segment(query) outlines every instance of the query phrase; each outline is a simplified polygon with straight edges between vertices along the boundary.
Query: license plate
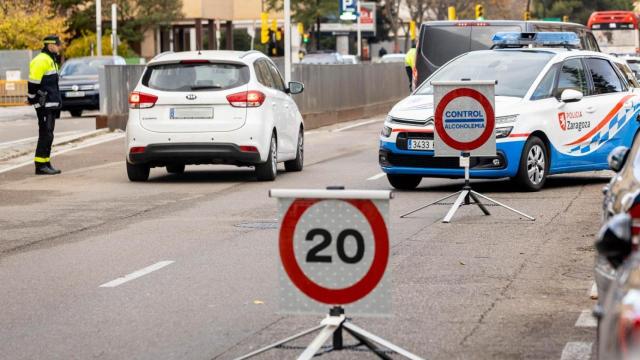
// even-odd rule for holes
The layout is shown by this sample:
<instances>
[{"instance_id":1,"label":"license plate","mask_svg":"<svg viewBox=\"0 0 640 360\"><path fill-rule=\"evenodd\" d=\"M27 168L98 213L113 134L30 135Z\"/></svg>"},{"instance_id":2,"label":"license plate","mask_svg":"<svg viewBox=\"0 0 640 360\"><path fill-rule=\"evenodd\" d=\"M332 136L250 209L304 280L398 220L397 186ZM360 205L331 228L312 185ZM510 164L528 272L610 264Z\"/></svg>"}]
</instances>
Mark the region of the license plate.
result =
<instances>
[{"instance_id":1,"label":"license plate","mask_svg":"<svg viewBox=\"0 0 640 360\"><path fill-rule=\"evenodd\" d=\"M85 92L83 91L70 91L65 93L66 97L83 97L85 96Z\"/></svg>"},{"instance_id":2,"label":"license plate","mask_svg":"<svg viewBox=\"0 0 640 360\"><path fill-rule=\"evenodd\" d=\"M191 107L187 108L170 108L170 119L213 119L213 108L209 107Z\"/></svg>"},{"instance_id":3,"label":"license plate","mask_svg":"<svg viewBox=\"0 0 640 360\"><path fill-rule=\"evenodd\" d=\"M417 150L428 151L433 150L433 146L434 142L433 140L419 139L409 139L408 142L408 149L411 150Z\"/></svg>"}]
</instances>

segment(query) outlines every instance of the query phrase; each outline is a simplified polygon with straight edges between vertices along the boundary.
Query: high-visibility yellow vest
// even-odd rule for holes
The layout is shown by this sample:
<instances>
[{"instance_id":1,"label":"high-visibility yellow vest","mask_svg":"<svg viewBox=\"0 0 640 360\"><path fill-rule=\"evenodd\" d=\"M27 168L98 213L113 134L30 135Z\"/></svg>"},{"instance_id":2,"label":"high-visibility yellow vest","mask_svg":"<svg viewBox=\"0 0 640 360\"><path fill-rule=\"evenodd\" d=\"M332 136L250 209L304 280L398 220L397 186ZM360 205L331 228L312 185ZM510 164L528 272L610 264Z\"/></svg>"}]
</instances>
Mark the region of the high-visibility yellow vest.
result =
<instances>
[{"instance_id":1,"label":"high-visibility yellow vest","mask_svg":"<svg viewBox=\"0 0 640 360\"><path fill-rule=\"evenodd\" d=\"M413 69L415 68L416 56L416 48L411 48L406 54L405 59L405 63L406 67L410 67Z\"/></svg>"}]
</instances>

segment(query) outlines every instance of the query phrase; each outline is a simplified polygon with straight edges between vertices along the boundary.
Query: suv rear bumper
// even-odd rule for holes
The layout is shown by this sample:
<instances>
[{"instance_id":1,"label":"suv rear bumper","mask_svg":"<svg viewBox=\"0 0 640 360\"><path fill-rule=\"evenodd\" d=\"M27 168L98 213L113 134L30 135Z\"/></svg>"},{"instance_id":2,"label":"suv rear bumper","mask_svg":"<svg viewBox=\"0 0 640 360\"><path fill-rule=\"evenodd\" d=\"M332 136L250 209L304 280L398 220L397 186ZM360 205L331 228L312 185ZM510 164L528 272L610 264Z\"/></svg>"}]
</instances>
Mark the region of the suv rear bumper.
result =
<instances>
[{"instance_id":1,"label":"suv rear bumper","mask_svg":"<svg viewBox=\"0 0 640 360\"><path fill-rule=\"evenodd\" d=\"M151 166L164 166L177 163L182 164L222 164L245 165L253 165L261 163L260 153L251 151L242 151L238 145L229 143L218 143L214 144L208 143L162 143L147 145L142 153L128 153L128 161L132 164L147 164Z\"/></svg>"}]
</instances>

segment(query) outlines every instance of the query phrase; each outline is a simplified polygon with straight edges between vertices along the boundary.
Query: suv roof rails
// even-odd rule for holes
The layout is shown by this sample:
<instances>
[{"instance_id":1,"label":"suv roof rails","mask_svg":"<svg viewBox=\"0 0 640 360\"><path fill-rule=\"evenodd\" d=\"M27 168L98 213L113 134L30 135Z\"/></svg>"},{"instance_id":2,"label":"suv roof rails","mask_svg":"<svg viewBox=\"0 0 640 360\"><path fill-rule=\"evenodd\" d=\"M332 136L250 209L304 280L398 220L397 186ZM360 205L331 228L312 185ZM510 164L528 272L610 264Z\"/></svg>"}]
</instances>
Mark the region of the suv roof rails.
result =
<instances>
[{"instance_id":1,"label":"suv roof rails","mask_svg":"<svg viewBox=\"0 0 640 360\"><path fill-rule=\"evenodd\" d=\"M262 52L255 50L251 50L247 51L239 57L241 58L245 58L245 57L250 55L253 54L262 54Z\"/></svg>"},{"instance_id":2,"label":"suv roof rails","mask_svg":"<svg viewBox=\"0 0 640 360\"><path fill-rule=\"evenodd\" d=\"M175 52L172 51L164 51L166 52L162 52L153 57L150 61L156 60L157 59L165 55L170 54Z\"/></svg>"}]
</instances>

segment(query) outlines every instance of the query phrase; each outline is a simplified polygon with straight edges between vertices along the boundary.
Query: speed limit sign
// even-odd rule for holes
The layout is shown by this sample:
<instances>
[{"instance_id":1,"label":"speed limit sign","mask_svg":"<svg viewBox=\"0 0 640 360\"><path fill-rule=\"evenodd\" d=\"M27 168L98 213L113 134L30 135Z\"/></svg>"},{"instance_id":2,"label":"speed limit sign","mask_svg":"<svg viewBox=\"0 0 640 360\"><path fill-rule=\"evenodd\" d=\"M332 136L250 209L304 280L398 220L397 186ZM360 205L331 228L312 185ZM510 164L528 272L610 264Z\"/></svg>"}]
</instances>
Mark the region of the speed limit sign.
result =
<instances>
[{"instance_id":1,"label":"speed limit sign","mask_svg":"<svg viewBox=\"0 0 640 360\"><path fill-rule=\"evenodd\" d=\"M280 310L287 312L326 313L327 306L349 306L349 313L362 314L390 314L389 275L387 269L389 258L389 233L387 225L390 191L328 190L271 190L271 196L279 199L280 216L279 249L281 263L280 274Z\"/></svg>"}]
</instances>

